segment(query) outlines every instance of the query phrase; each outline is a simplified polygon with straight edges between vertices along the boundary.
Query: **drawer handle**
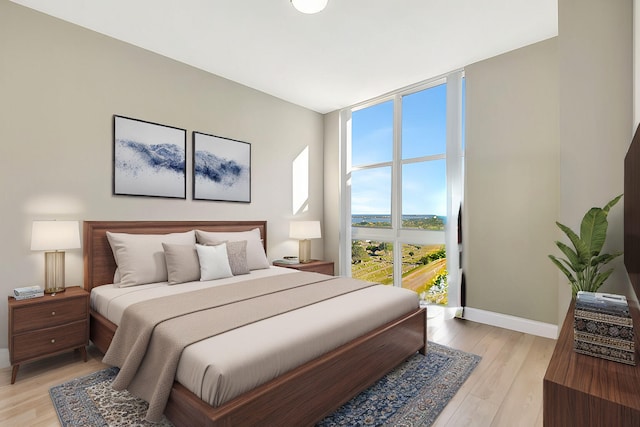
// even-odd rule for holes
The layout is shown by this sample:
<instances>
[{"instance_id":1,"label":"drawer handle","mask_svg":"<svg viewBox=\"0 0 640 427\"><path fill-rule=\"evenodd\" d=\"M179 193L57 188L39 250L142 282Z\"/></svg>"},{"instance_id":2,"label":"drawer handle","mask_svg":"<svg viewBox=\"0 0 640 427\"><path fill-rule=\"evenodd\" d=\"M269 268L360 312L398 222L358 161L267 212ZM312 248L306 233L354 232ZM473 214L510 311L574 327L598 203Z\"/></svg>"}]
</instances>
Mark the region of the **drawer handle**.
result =
<instances>
[{"instance_id":1,"label":"drawer handle","mask_svg":"<svg viewBox=\"0 0 640 427\"><path fill-rule=\"evenodd\" d=\"M56 312L54 311L52 311L51 314L53 316L55 316Z\"/></svg>"},{"instance_id":2,"label":"drawer handle","mask_svg":"<svg viewBox=\"0 0 640 427\"><path fill-rule=\"evenodd\" d=\"M51 342L52 344L55 343L55 339L51 339Z\"/></svg>"}]
</instances>

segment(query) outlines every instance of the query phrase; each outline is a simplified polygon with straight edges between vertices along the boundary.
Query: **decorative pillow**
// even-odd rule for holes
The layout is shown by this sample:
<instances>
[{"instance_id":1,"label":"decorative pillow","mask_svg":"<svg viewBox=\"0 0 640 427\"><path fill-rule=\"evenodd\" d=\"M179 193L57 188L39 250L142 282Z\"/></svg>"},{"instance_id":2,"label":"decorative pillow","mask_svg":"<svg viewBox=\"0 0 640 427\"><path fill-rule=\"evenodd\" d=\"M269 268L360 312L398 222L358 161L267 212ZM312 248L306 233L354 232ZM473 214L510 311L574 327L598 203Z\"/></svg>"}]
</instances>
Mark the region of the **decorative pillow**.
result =
<instances>
[{"instance_id":1,"label":"decorative pillow","mask_svg":"<svg viewBox=\"0 0 640 427\"><path fill-rule=\"evenodd\" d=\"M198 243L203 244L215 244L222 241L233 242L247 240L246 253L248 266L250 270L265 269L270 267L262 242L259 228L252 229L254 230L239 232L211 232L196 230L196 235Z\"/></svg>"},{"instance_id":2,"label":"decorative pillow","mask_svg":"<svg viewBox=\"0 0 640 427\"><path fill-rule=\"evenodd\" d=\"M242 241L230 242L226 242L228 259L231 270L234 276L236 275L249 274L250 270L248 266L246 247L248 241L244 240Z\"/></svg>"},{"instance_id":3,"label":"decorative pillow","mask_svg":"<svg viewBox=\"0 0 640 427\"><path fill-rule=\"evenodd\" d=\"M184 233L158 234L135 234L106 232L107 236L113 252L120 276L120 282L115 285L119 287L125 287L151 283L167 281L168 275L162 243L195 245L195 234L193 230Z\"/></svg>"},{"instance_id":4,"label":"decorative pillow","mask_svg":"<svg viewBox=\"0 0 640 427\"><path fill-rule=\"evenodd\" d=\"M200 266L200 281L212 280L229 277L233 276L228 260L226 243L225 243L214 246L207 246L196 244L196 249Z\"/></svg>"},{"instance_id":5,"label":"decorative pillow","mask_svg":"<svg viewBox=\"0 0 640 427\"><path fill-rule=\"evenodd\" d=\"M183 245L162 243L164 250L169 285L172 285L192 281L196 281L200 279L200 267L199 260L195 245Z\"/></svg>"}]
</instances>

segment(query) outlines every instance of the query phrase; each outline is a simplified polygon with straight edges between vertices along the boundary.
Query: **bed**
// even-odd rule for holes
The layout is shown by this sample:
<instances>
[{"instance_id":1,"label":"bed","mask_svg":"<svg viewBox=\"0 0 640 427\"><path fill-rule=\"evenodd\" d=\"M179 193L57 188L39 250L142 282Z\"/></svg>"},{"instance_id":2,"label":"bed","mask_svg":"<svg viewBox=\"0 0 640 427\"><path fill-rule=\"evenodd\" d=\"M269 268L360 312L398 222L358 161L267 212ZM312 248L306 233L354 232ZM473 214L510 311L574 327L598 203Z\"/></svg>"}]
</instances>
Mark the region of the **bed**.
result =
<instances>
[{"instance_id":1,"label":"bed","mask_svg":"<svg viewBox=\"0 0 640 427\"><path fill-rule=\"evenodd\" d=\"M377 380L417 351L426 353L426 310L415 307L391 321L219 406L214 407L202 400L179 382L174 382L164 414L177 426L219 426L268 424L289 425L312 425ZM177 233L195 229L210 231L225 231L238 232L259 229L263 244L266 249L266 221L86 221L84 225L84 286L89 292L95 287L112 283L116 267L111 248L106 236L107 231L136 234L156 234ZM100 351L106 352L118 326L96 311L91 309L91 340Z\"/></svg>"}]
</instances>

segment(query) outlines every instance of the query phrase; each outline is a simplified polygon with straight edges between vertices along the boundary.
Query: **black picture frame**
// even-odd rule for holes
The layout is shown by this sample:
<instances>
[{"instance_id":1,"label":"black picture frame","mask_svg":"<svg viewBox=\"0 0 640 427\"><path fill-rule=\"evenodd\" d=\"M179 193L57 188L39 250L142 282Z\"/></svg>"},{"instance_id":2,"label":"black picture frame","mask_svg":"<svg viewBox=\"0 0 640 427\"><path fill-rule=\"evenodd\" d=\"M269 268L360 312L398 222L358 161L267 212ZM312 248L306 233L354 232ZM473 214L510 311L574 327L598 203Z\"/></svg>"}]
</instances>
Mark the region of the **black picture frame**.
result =
<instances>
[{"instance_id":1,"label":"black picture frame","mask_svg":"<svg viewBox=\"0 0 640 427\"><path fill-rule=\"evenodd\" d=\"M192 150L193 164L193 200L221 201L251 203L251 144L246 142L200 132L194 131L192 136L193 144Z\"/></svg>"},{"instance_id":2,"label":"black picture frame","mask_svg":"<svg viewBox=\"0 0 640 427\"><path fill-rule=\"evenodd\" d=\"M113 195L120 195L186 199L186 144L187 130L179 128L114 114L113 119Z\"/></svg>"}]
</instances>

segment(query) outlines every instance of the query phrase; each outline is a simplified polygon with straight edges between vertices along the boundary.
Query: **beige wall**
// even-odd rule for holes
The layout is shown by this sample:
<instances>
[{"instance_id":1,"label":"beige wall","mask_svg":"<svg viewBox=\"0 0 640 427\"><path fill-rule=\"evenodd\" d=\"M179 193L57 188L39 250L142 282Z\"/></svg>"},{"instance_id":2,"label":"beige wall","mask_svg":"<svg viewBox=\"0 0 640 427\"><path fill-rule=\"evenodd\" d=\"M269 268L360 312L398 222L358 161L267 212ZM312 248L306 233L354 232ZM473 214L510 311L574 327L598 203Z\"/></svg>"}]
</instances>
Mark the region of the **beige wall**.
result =
<instances>
[{"instance_id":1,"label":"beige wall","mask_svg":"<svg viewBox=\"0 0 640 427\"><path fill-rule=\"evenodd\" d=\"M559 41L558 45L560 104L560 188L559 221L575 229L588 209L593 206L602 206L615 196L623 192L623 160L632 136L632 95L633 91L632 56L632 0L605 1L599 0L559 0ZM609 231L604 251L623 250L623 200L609 213ZM617 269L600 290L608 292L631 295L631 291L621 258L613 262ZM567 281L560 278L558 313L560 321L564 318L571 295L563 284Z\"/></svg>"},{"instance_id":2,"label":"beige wall","mask_svg":"<svg viewBox=\"0 0 640 427\"><path fill-rule=\"evenodd\" d=\"M325 234L323 234L325 259L334 261L336 274L340 274L340 255L339 251L340 243L340 210L341 206L340 193L340 151L338 142L340 129L339 122L339 112L337 111L325 115L324 122L324 215Z\"/></svg>"},{"instance_id":3,"label":"beige wall","mask_svg":"<svg viewBox=\"0 0 640 427\"><path fill-rule=\"evenodd\" d=\"M465 67L466 83L466 126L463 264L467 283L467 307L556 324L556 270L546 255L552 251L557 216L559 167L558 116L557 39L553 38Z\"/></svg>"},{"instance_id":4,"label":"beige wall","mask_svg":"<svg viewBox=\"0 0 640 427\"><path fill-rule=\"evenodd\" d=\"M601 206L623 191L623 160L632 135L632 1L605 2L598 0L559 0L559 35L556 41L556 77L548 76L557 86L557 94L552 94L539 78L541 70L553 71L550 57L518 59L521 51L533 56L537 47L531 46L467 67L467 172L466 205L469 224L466 256L468 279L468 306L551 323L562 322L570 299L570 291L565 277L556 271L554 280L546 254L558 250L543 243L563 238L563 234L551 225L556 219L576 230L584 214L591 206ZM552 135L556 132L557 146L546 146L549 162L559 162L557 171L531 155L526 166L520 163L521 157L538 147L520 150L508 147L504 133L518 141L534 142L537 135ZM519 226L509 216L489 217L492 204L505 194L510 194L507 205L522 206L526 198L533 211L545 217L523 220ZM622 202L609 215L609 233L604 251L623 250ZM613 263L615 272L601 290L632 296L621 259ZM519 98L497 86L503 77L512 82L517 69L539 92L522 87L528 95ZM494 69L496 77L479 85L485 96L480 106L474 90L474 67L496 65L494 61L507 61ZM497 235L501 243L516 252L490 259L479 244L483 239L495 243L492 238ZM497 197L491 192L485 201L478 192L478 176L501 178ZM536 123L530 109L546 106L557 111L557 119L549 115L544 123ZM481 111L487 108L496 108L500 120L493 130L488 115ZM539 167L535 182L521 187L532 164ZM549 188L547 199L543 198L541 183L551 184L555 180L558 186ZM484 159L485 166L499 169L485 172L473 158ZM498 276L499 280L482 271L489 264ZM531 61L525 70L518 65L520 60ZM473 118L475 108L480 111L480 122ZM523 283L514 289L509 288L514 280ZM532 217L523 210L518 212L525 218ZM539 94L546 94L551 102L544 100ZM507 191L519 186L522 192ZM558 131L549 128L555 121ZM558 211L552 216L553 203ZM486 153L484 143L493 154ZM509 110L524 112L522 116Z\"/></svg>"},{"instance_id":5,"label":"beige wall","mask_svg":"<svg viewBox=\"0 0 640 427\"><path fill-rule=\"evenodd\" d=\"M32 253L29 248L31 223L33 219L122 220L176 219L197 220L264 219L268 221L270 259L297 252L297 243L288 239L288 221L294 217L292 204L292 162L305 148L309 148L309 195L305 210L294 216L301 219L323 219L323 116L319 114L177 62L3 0L0 5L0 181L2 188L0 234L3 244L0 250L0 292L6 296L16 287L43 283L43 253ZM191 132L195 130L249 142L252 146L252 200L251 204L198 201L191 200L191 167L188 161L187 200L160 199L112 195L112 117L114 113L187 129L187 159L191 159ZM67 284L82 284L81 250L67 252ZM323 258L322 241L313 241L313 257ZM0 348L7 347L6 328L0 334ZM6 304L0 304L0 319L7 319Z\"/></svg>"}]
</instances>

